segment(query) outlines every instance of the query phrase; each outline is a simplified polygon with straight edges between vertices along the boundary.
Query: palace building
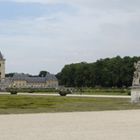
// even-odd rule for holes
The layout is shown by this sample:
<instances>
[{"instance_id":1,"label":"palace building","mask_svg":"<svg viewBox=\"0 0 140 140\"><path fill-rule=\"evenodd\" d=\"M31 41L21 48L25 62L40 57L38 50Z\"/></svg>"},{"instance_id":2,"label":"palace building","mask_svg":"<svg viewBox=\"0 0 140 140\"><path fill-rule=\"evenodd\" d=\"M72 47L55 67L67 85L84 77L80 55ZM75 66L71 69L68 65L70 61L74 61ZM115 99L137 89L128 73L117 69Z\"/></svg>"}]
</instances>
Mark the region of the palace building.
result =
<instances>
[{"instance_id":1,"label":"palace building","mask_svg":"<svg viewBox=\"0 0 140 140\"><path fill-rule=\"evenodd\" d=\"M0 89L3 90L7 88L14 88L12 87L17 88L58 88L58 81L54 74L47 73L46 77L32 77L27 74L20 73L22 74L16 73L12 76L14 77L5 77L5 60L1 52L0 53Z\"/></svg>"}]
</instances>

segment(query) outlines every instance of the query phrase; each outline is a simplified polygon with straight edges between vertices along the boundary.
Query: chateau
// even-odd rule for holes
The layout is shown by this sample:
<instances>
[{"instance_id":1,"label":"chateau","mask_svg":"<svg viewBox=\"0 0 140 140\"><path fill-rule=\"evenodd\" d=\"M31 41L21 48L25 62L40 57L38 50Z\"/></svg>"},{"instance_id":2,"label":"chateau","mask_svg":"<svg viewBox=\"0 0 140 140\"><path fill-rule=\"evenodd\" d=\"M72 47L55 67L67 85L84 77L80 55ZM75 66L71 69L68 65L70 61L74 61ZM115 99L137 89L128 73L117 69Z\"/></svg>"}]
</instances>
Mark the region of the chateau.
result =
<instances>
[{"instance_id":1,"label":"chateau","mask_svg":"<svg viewBox=\"0 0 140 140\"><path fill-rule=\"evenodd\" d=\"M5 60L1 52L0 53L0 89L3 90L7 88L14 88L12 87L17 88L58 88L58 81L56 77L55 76L55 75L49 73L45 76L47 77L32 77L26 74L19 74L17 73L12 76L14 77L5 77Z\"/></svg>"}]
</instances>

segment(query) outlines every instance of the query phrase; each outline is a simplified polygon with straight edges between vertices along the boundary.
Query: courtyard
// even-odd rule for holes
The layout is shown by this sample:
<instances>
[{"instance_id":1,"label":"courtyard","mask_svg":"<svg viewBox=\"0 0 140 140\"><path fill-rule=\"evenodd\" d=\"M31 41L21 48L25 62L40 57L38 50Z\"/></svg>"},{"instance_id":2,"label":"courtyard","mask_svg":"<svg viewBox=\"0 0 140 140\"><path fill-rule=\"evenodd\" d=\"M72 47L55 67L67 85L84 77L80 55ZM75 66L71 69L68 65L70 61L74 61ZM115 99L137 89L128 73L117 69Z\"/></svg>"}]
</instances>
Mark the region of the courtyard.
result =
<instances>
[{"instance_id":1,"label":"courtyard","mask_svg":"<svg viewBox=\"0 0 140 140\"><path fill-rule=\"evenodd\" d=\"M139 140L140 138L140 132L139 134L140 126L140 120L139 122L140 115L140 111L138 110L129 110L125 111L112 111L90 112L83 112L61 113L53 113L33 114L11 115L0 115L0 139L3 140L119 140Z\"/></svg>"}]
</instances>

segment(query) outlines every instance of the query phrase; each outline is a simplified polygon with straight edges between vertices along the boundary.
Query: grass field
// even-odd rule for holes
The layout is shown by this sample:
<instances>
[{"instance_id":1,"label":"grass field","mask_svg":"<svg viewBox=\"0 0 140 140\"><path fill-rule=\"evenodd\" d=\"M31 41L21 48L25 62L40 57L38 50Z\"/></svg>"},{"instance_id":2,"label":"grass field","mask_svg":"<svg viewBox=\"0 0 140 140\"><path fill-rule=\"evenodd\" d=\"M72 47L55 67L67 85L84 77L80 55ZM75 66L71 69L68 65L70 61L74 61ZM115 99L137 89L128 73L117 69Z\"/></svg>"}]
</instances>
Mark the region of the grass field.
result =
<instances>
[{"instance_id":1,"label":"grass field","mask_svg":"<svg viewBox=\"0 0 140 140\"><path fill-rule=\"evenodd\" d=\"M50 96L27 96L5 95L0 95L0 114L9 114L28 113L36 113L55 112L66 112L85 111L96 111L115 110L121 110L136 109L140 109L140 104L132 104L130 103L130 99L126 99L110 98L90 98L66 97L62 97L56 96L58 97Z\"/></svg>"},{"instance_id":2,"label":"grass field","mask_svg":"<svg viewBox=\"0 0 140 140\"><path fill-rule=\"evenodd\" d=\"M117 96L115 95L127 96L128 95L129 96L127 92L122 93L120 92L107 92L105 91L99 92L93 91L95 92L77 92L74 94L87 95L112 95Z\"/></svg>"},{"instance_id":3,"label":"grass field","mask_svg":"<svg viewBox=\"0 0 140 140\"><path fill-rule=\"evenodd\" d=\"M122 95L123 96L124 94L124 96L129 95L130 95L130 89L116 88L83 88L78 92L76 93L78 94L93 95Z\"/></svg>"}]
</instances>

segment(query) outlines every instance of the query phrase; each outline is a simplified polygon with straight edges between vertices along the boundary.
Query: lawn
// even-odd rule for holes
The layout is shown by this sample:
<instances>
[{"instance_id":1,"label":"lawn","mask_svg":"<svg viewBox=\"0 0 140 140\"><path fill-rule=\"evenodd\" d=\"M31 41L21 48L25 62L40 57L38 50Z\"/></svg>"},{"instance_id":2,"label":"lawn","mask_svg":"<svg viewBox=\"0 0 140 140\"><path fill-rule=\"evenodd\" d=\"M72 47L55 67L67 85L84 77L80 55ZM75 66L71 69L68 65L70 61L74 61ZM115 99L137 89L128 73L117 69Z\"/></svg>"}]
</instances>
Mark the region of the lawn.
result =
<instances>
[{"instance_id":1,"label":"lawn","mask_svg":"<svg viewBox=\"0 0 140 140\"><path fill-rule=\"evenodd\" d=\"M108 92L104 91L98 92L95 91L91 92L75 92L75 94L86 95L111 95L118 96L116 95L125 96L129 96L127 92L122 92L124 93L120 92Z\"/></svg>"},{"instance_id":2,"label":"lawn","mask_svg":"<svg viewBox=\"0 0 140 140\"><path fill-rule=\"evenodd\" d=\"M78 94L93 95L122 95L123 96L124 94L124 96L129 95L130 95L130 89L128 88L82 88L79 90L80 91L76 93Z\"/></svg>"},{"instance_id":3,"label":"lawn","mask_svg":"<svg viewBox=\"0 0 140 140\"><path fill-rule=\"evenodd\" d=\"M140 109L140 104L132 104L130 103L130 99L109 98L83 98L74 97L48 96L28 96L4 95L0 95L0 114L9 114L28 113L36 113L55 112L66 112L85 111L96 111L115 110L121 110L136 109Z\"/></svg>"}]
</instances>

